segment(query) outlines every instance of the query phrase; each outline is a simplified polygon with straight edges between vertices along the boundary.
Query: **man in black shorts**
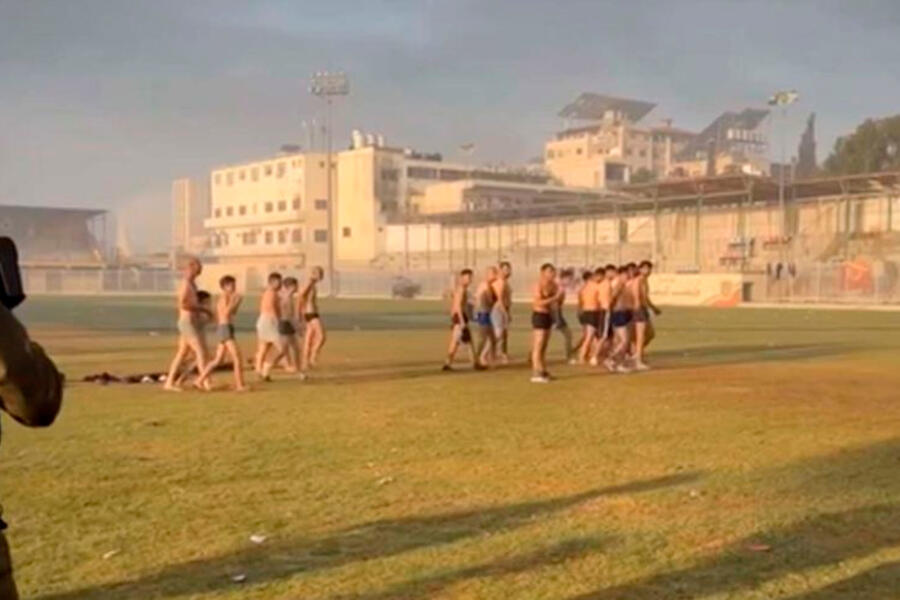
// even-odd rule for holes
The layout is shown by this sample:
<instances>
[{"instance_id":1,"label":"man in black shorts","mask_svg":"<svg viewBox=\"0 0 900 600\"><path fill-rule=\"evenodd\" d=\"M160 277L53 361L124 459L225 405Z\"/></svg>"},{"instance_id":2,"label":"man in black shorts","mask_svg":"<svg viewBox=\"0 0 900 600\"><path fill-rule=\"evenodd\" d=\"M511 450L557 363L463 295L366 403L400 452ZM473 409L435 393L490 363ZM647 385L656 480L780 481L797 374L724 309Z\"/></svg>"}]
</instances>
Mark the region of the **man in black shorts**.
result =
<instances>
[{"instance_id":1,"label":"man in black shorts","mask_svg":"<svg viewBox=\"0 0 900 600\"><path fill-rule=\"evenodd\" d=\"M531 383L546 383L550 381L550 376L546 367L546 349L554 322L553 315L554 305L558 305L562 299L558 284L556 280L556 269L552 264L546 263L541 268L538 282L534 288L532 303L532 322L533 332L531 361L532 365Z\"/></svg>"},{"instance_id":2,"label":"man in black shorts","mask_svg":"<svg viewBox=\"0 0 900 600\"><path fill-rule=\"evenodd\" d=\"M458 276L452 298L450 311L451 327L451 335L446 359L442 371L451 371L453 362L460 345L465 345L468 349L474 369L480 369L481 365L472 347L472 336L468 325L470 309L468 295L468 289L471 283L473 273L471 269L463 269Z\"/></svg>"}]
</instances>

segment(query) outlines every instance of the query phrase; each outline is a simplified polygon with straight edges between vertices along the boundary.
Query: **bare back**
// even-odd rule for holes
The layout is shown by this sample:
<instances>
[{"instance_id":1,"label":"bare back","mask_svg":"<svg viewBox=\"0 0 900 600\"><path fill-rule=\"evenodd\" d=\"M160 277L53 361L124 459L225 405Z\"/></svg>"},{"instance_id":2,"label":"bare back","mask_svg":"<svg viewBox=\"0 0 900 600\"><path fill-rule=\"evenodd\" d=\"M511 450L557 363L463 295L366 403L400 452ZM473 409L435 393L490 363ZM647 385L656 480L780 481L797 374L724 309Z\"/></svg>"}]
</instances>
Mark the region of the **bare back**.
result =
<instances>
[{"instance_id":1,"label":"bare back","mask_svg":"<svg viewBox=\"0 0 900 600\"><path fill-rule=\"evenodd\" d=\"M199 305L199 301L195 284L188 279L184 279L179 288L177 299L178 318L189 317L194 318L195 312L186 307L195 307Z\"/></svg>"},{"instance_id":2,"label":"bare back","mask_svg":"<svg viewBox=\"0 0 900 600\"><path fill-rule=\"evenodd\" d=\"M598 310L599 300L598 285L595 281L590 280L583 286L579 292L579 305L582 311L594 311Z\"/></svg>"},{"instance_id":3,"label":"bare back","mask_svg":"<svg viewBox=\"0 0 900 600\"><path fill-rule=\"evenodd\" d=\"M309 286L304 297L303 306L303 314L318 314L317 293L317 284L313 281Z\"/></svg>"},{"instance_id":4,"label":"bare back","mask_svg":"<svg viewBox=\"0 0 900 600\"><path fill-rule=\"evenodd\" d=\"M288 293L282 293L279 298L280 306L280 316L282 320L289 320L293 321L296 317L295 313L296 309L295 295L293 291Z\"/></svg>"},{"instance_id":5,"label":"bare back","mask_svg":"<svg viewBox=\"0 0 900 600\"><path fill-rule=\"evenodd\" d=\"M222 293L218 299L216 309L217 323L223 325L231 324L240 303L240 297L235 294Z\"/></svg>"},{"instance_id":6,"label":"bare back","mask_svg":"<svg viewBox=\"0 0 900 600\"><path fill-rule=\"evenodd\" d=\"M637 277L632 280L633 285L634 303L636 308L646 308L648 305L649 294L648 293L648 284L646 278L642 277Z\"/></svg>"},{"instance_id":7,"label":"bare back","mask_svg":"<svg viewBox=\"0 0 900 600\"><path fill-rule=\"evenodd\" d=\"M271 317L280 318L280 309L277 292L271 288L267 288L262 295L260 302L260 314Z\"/></svg>"},{"instance_id":8,"label":"bare back","mask_svg":"<svg viewBox=\"0 0 900 600\"><path fill-rule=\"evenodd\" d=\"M600 308L605 311L610 311L612 302L612 287L611 282L605 278L597 285L597 295Z\"/></svg>"},{"instance_id":9,"label":"bare back","mask_svg":"<svg viewBox=\"0 0 900 600\"><path fill-rule=\"evenodd\" d=\"M619 291L614 303L614 310L622 311L623 310L634 310L634 295L631 283L630 281L623 281L620 279L617 283L615 289Z\"/></svg>"}]
</instances>

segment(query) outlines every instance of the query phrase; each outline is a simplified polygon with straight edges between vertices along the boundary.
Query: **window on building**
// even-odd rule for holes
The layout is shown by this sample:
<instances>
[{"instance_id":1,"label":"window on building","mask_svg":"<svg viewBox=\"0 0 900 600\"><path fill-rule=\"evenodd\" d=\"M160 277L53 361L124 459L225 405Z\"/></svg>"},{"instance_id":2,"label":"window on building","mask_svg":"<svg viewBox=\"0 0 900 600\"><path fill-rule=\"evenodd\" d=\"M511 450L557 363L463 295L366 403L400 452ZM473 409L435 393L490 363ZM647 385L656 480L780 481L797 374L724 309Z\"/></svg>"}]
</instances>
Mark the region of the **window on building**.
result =
<instances>
[{"instance_id":1,"label":"window on building","mask_svg":"<svg viewBox=\"0 0 900 600\"><path fill-rule=\"evenodd\" d=\"M422 167L414 167L412 166L407 168L407 175L409 178L420 179L438 179L438 170L434 168Z\"/></svg>"},{"instance_id":2,"label":"window on building","mask_svg":"<svg viewBox=\"0 0 900 600\"><path fill-rule=\"evenodd\" d=\"M228 172L226 176L226 181L228 186L231 186L233 183L233 174L232 172Z\"/></svg>"},{"instance_id":3,"label":"window on building","mask_svg":"<svg viewBox=\"0 0 900 600\"><path fill-rule=\"evenodd\" d=\"M277 166L277 177L281 178L282 177L283 177L286 171L286 165L284 162L280 162Z\"/></svg>"},{"instance_id":4,"label":"window on building","mask_svg":"<svg viewBox=\"0 0 900 600\"><path fill-rule=\"evenodd\" d=\"M319 161L319 166L320 168L324 168L325 166L325 162L323 161Z\"/></svg>"},{"instance_id":5,"label":"window on building","mask_svg":"<svg viewBox=\"0 0 900 600\"><path fill-rule=\"evenodd\" d=\"M397 169L382 169L380 175L382 181L387 181L394 182L398 181L399 174Z\"/></svg>"},{"instance_id":6,"label":"window on building","mask_svg":"<svg viewBox=\"0 0 900 600\"><path fill-rule=\"evenodd\" d=\"M287 240L287 231L285 230L279 230L278 233L278 243L281 244L285 244Z\"/></svg>"},{"instance_id":7,"label":"window on building","mask_svg":"<svg viewBox=\"0 0 900 600\"><path fill-rule=\"evenodd\" d=\"M221 178L220 174L217 173L214 177L214 181L215 185L219 185L221 180Z\"/></svg>"},{"instance_id":8,"label":"window on building","mask_svg":"<svg viewBox=\"0 0 900 600\"><path fill-rule=\"evenodd\" d=\"M243 181L244 180L246 179L246 174L245 170L240 170L239 175L239 180Z\"/></svg>"},{"instance_id":9,"label":"window on building","mask_svg":"<svg viewBox=\"0 0 900 600\"><path fill-rule=\"evenodd\" d=\"M278 211L284 211L288 208L287 207L286 201L279 201L277 207L278 207Z\"/></svg>"},{"instance_id":10,"label":"window on building","mask_svg":"<svg viewBox=\"0 0 900 600\"><path fill-rule=\"evenodd\" d=\"M221 241L223 246L228 246L229 244L229 237L227 233L222 233L221 236Z\"/></svg>"},{"instance_id":11,"label":"window on building","mask_svg":"<svg viewBox=\"0 0 900 600\"><path fill-rule=\"evenodd\" d=\"M216 208L214 212L215 217L217 218L221 217L221 210L220 208Z\"/></svg>"},{"instance_id":12,"label":"window on building","mask_svg":"<svg viewBox=\"0 0 900 600\"><path fill-rule=\"evenodd\" d=\"M269 213L273 211L273 203L269 202L265 203L264 209L266 213Z\"/></svg>"},{"instance_id":13,"label":"window on building","mask_svg":"<svg viewBox=\"0 0 900 600\"><path fill-rule=\"evenodd\" d=\"M581 155L582 153L582 148L577 148L576 150L576 154Z\"/></svg>"},{"instance_id":14,"label":"window on building","mask_svg":"<svg viewBox=\"0 0 900 600\"><path fill-rule=\"evenodd\" d=\"M327 230L321 229L319 230L315 230L314 235L314 241L318 243L323 243L327 242L328 235Z\"/></svg>"},{"instance_id":15,"label":"window on building","mask_svg":"<svg viewBox=\"0 0 900 600\"><path fill-rule=\"evenodd\" d=\"M439 172L439 179L446 181L453 181L463 179L467 176L467 172L456 169L441 169Z\"/></svg>"},{"instance_id":16,"label":"window on building","mask_svg":"<svg viewBox=\"0 0 900 600\"><path fill-rule=\"evenodd\" d=\"M255 167L251 169L251 180L254 181L258 181L259 177L259 168Z\"/></svg>"},{"instance_id":17,"label":"window on building","mask_svg":"<svg viewBox=\"0 0 900 600\"><path fill-rule=\"evenodd\" d=\"M231 217L229 216L233 216L233 207L230 206L226 208L226 216Z\"/></svg>"},{"instance_id":18,"label":"window on building","mask_svg":"<svg viewBox=\"0 0 900 600\"><path fill-rule=\"evenodd\" d=\"M238 209L238 214L242 216L246 214L246 208L244 205L240 205Z\"/></svg>"},{"instance_id":19,"label":"window on building","mask_svg":"<svg viewBox=\"0 0 900 600\"><path fill-rule=\"evenodd\" d=\"M646 150L643 149L639 151L639 156L642 157L646 157Z\"/></svg>"},{"instance_id":20,"label":"window on building","mask_svg":"<svg viewBox=\"0 0 900 600\"><path fill-rule=\"evenodd\" d=\"M302 241L302 230L300 229L293 229L291 233L291 239L293 243L301 243Z\"/></svg>"},{"instance_id":21,"label":"window on building","mask_svg":"<svg viewBox=\"0 0 900 600\"><path fill-rule=\"evenodd\" d=\"M295 196L293 200L292 201L292 208L295 210L299 210L301 205L301 201L299 196Z\"/></svg>"},{"instance_id":22,"label":"window on building","mask_svg":"<svg viewBox=\"0 0 900 600\"><path fill-rule=\"evenodd\" d=\"M264 235L265 244L270 245L268 244L272 244L273 240L273 235L271 231L266 231Z\"/></svg>"},{"instance_id":23,"label":"window on building","mask_svg":"<svg viewBox=\"0 0 900 600\"><path fill-rule=\"evenodd\" d=\"M546 154L547 154L547 158L551 159L554 158L554 151L552 150L548 150Z\"/></svg>"},{"instance_id":24,"label":"window on building","mask_svg":"<svg viewBox=\"0 0 900 600\"><path fill-rule=\"evenodd\" d=\"M316 210L327 210L328 206L328 201L325 199L320 199L316 200L314 205Z\"/></svg>"},{"instance_id":25,"label":"window on building","mask_svg":"<svg viewBox=\"0 0 900 600\"><path fill-rule=\"evenodd\" d=\"M271 176L273 171L272 165L268 164L264 166L264 175L267 176Z\"/></svg>"},{"instance_id":26,"label":"window on building","mask_svg":"<svg viewBox=\"0 0 900 600\"><path fill-rule=\"evenodd\" d=\"M342 234L344 238L348 238L351 237L351 228L349 227L343 227L342 230Z\"/></svg>"}]
</instances>

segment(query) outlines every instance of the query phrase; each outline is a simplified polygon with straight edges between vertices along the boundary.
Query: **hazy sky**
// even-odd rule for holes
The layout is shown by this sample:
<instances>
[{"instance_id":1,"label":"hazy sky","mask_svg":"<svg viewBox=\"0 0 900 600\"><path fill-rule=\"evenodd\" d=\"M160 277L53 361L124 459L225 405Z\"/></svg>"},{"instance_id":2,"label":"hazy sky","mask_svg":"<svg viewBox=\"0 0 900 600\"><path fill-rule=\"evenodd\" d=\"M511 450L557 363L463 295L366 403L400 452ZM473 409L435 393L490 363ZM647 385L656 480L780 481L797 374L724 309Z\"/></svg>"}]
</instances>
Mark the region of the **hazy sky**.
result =
<instances>
[{"instance_id":1,"label":"hazy sky","mask_svg":"<svg viewBox=\"0 0 900 600\"><path fill-rule=\"evenodd\" d=\"M212 166L274 153L283 142L304 141L301 120L322 113L307 91L308 76L318 68L344 68L351 77L352 94L338 111L340 145L353 127L384 133L389 143L437 151L456 159L460 143L475 142L474 160L515 163L540 155L543 140L560 124L555 112L584 90L655 101L659 106L646 119L674 118L676 126L699 130L723 110L762 105L773 90L795 87L802 94L787 128L793 154L804 117L817 111L820 161L838 136L851 130L862 118L900 113L900 1L802 1L586 1L564 0L326 1L0 0L0 203L114 208L125 212L134 240L161 248L167 245L170 180L183 175L201 176Z\"/></svg>"}]
</instances>

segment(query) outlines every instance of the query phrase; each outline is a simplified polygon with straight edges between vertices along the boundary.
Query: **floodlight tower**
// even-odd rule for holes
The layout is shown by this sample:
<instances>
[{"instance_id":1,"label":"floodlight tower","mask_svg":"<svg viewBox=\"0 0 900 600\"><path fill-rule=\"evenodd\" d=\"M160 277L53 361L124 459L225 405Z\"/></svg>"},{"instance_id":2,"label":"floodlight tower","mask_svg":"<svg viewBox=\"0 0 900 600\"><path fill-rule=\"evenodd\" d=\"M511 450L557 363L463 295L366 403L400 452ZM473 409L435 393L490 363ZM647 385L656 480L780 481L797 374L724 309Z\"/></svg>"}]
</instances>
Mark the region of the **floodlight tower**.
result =
<instances>
[{"instance_id":1,"label":"floodlight tower","mask_svg":"<svg viewBox=\"0 0 900 600\"><path fill-rule=\"evenodd\" d=\"M781 213L781 232L782 238L787 238L787 224L784 193L785 189L786 136L786 127L787 107L797 101L799 96L796 90L784 90L775 92L769 99L767 103L771 106L777 106L781 108L781 153L779 173L779 209Z\"/></svg>"},{"instance_id":2,"label":"floodlight tower","mask_svg":"<svg viewBox=\"0 0 900 600\"><path fill-rule=\"evenodd\" d=\"M334 266L335 262L335 218L333 186L332 154L333 150L332 119L332 106L334 97L345 96L349 94L349 80L343 71L332 72L320 71L313 74L310 80L309 90L312 95L324 99L326 103L326 145L327 165L326 169L327 185L327 211L328 227L327 231L328 255L327 269L328 273L330 296L337 296L338 284L335 278Z\"/></svg>"}]
</instances>

